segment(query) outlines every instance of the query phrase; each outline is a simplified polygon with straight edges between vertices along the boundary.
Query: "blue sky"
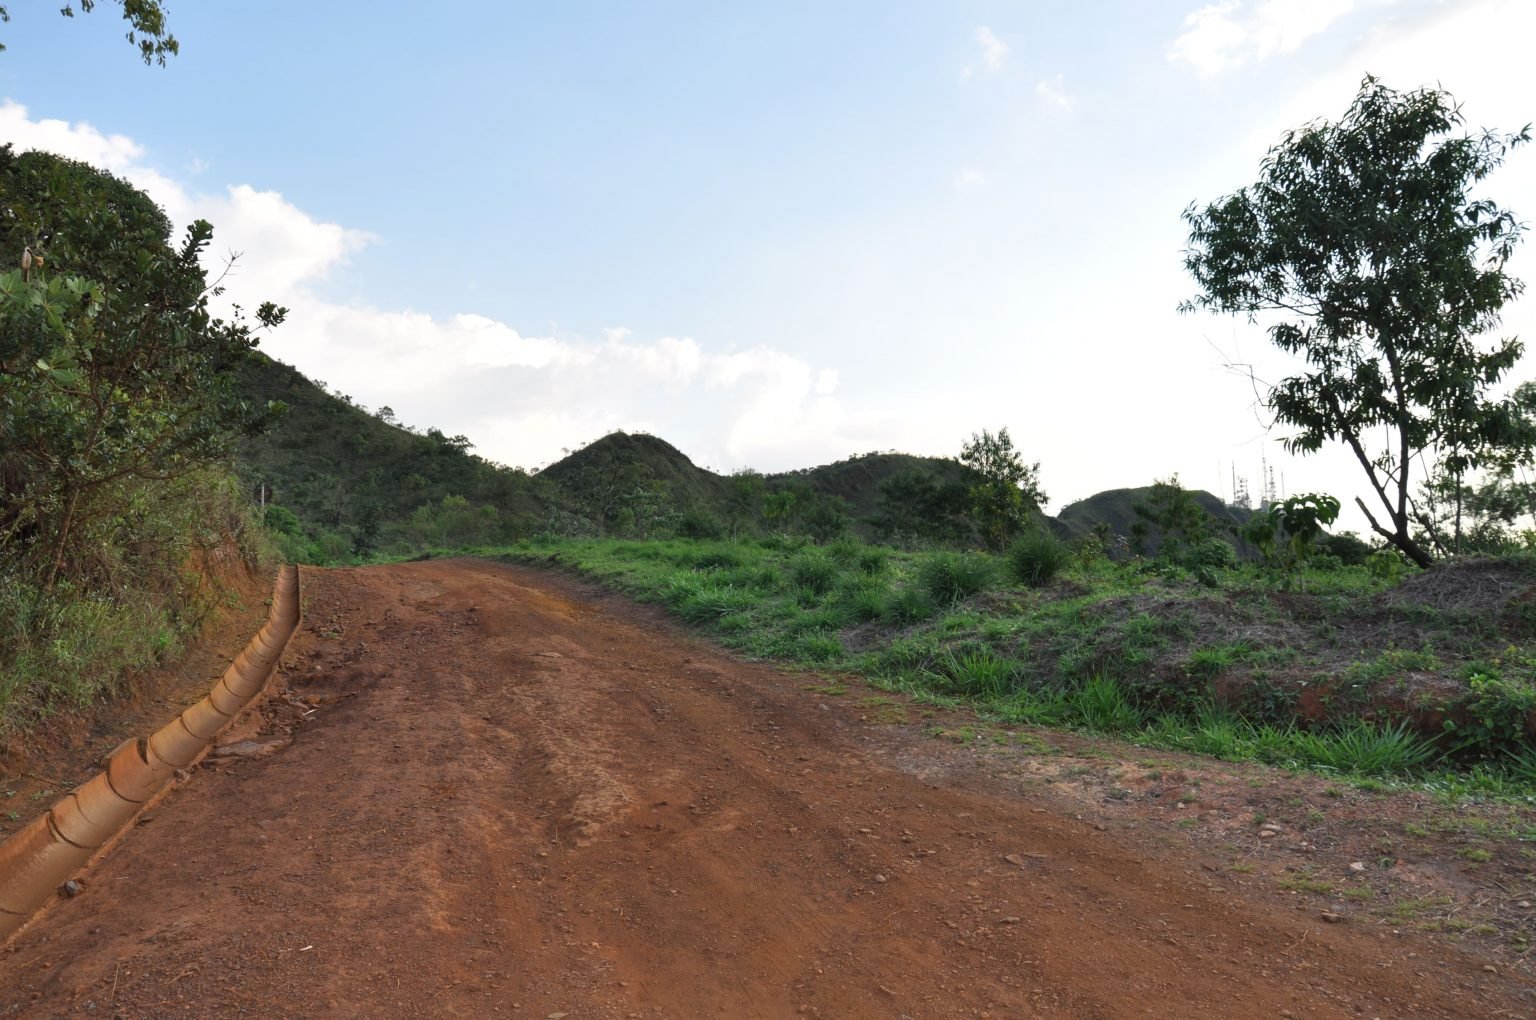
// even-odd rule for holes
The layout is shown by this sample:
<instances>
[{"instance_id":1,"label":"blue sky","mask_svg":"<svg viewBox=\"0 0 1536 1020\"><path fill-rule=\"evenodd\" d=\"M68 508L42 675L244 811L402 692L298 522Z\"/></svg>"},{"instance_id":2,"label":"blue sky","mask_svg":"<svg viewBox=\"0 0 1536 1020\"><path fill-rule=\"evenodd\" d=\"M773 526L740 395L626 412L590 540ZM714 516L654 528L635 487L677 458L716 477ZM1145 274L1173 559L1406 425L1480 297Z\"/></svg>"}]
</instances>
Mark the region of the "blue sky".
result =
<instances>
[{"instance_id":1,"label":"blue sky","mask_svg":"<svg viewBox=\"0 0 1536 1020\"><path fill-rule=\"evenodd\" d=\"M657 3L366 5L210 0L169 6L183 52L164 69L143 67L122 39L113 4L66 21L45 4L0 28L0 126L10 140L105 164L149 190L175 218L214 221L217 244L243 252L232 296L288 303L294 315L263 347L371 408L389 404L405 422L467 434L485 457L534 468L614 428L651 430L714 469L804 467L877 448L952 456L971 431L1006 426L1041 472L1055 508L1101 489L1173 475L1226 495L1232 465L1256 482L1261 456L1276 462L1288 490L1327 489L1347 498L1364 487L1342 456L1289 460L1263 429L1248 385L1222 368L1223 358L1255 362L1272 379L1286 368L1245 323L1174 313L1191 288L1180 267L1183 207L1251 183L1266 147L1306 119L1340 116L1366 71L1401 89L1439 82L1463 101L1471 125L1513 130L1536 118L1536 73L1495 53L1500 39L1530 38L1536 16L1516 0L1276 0L1094 3L918 2ZM1526 149L1485 190L1526 218L1536 216L1536 164ZM1529 298L1507 313L1505 331L1532 335Z\"/></svg>"}]
</instances>

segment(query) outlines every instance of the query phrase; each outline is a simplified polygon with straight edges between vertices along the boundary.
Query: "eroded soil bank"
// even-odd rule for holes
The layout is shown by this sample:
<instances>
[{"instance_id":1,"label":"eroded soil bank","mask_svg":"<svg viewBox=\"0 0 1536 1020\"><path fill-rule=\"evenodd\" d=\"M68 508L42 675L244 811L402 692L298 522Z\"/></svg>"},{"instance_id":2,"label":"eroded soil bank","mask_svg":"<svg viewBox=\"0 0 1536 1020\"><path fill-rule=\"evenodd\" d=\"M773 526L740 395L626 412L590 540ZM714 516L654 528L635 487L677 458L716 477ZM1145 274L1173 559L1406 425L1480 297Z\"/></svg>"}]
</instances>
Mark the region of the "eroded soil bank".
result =
<instances>
[{"instance_id":1,"label":"eroded soil bank","mask_svg":"<svg viewBox=\"0 0 1536 1020\"><path fill-rule=\"evenodd\" d=\"M0 955L0 1014L154 1016L887 1017L1536 1016L1536 989L1508 940L1453 941L1346 896L1350 862L1385 872L1409 865L1393 857L1351 862L1374 807L1353 791L1329 794L1363 820L1322 839L1299 818L1263 831L1252 801L1268 795L1256 769L1200 778L1199 766L1162 752L1123 764L1079 748L1080 774L1037 739L951 742L932 736L961 726L854 686L737 662L681 634L655 615L551 574L470 560L305 572L306 617L264 725L242 755L213 757L85 878L83 894L57 903ZM1476 888L1518 898L1525 864L1471 859L1500 871L1404 871L1437 897ZM1307 798L1324 783L1277 778ZM1314 876L1282 887L1270 877Z\"/></svg>"}]
</instances>

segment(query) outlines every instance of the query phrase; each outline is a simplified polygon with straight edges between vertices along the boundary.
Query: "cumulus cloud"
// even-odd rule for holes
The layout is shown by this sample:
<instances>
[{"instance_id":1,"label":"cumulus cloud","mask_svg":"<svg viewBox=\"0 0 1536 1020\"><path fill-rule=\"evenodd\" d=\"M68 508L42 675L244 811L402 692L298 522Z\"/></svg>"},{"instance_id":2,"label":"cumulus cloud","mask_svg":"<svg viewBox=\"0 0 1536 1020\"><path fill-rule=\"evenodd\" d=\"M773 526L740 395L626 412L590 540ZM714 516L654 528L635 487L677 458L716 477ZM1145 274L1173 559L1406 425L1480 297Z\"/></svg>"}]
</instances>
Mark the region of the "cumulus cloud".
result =
<instances>
[{"instance_id":1,"label":"cumulus cloud","mask_svg":"<svg viewBox=\"0 0 1536 1020\"><path fill-rule=\"evenodd\" d=\"M20 149L43 149L109 170L147 191L179 226L199 217L214 223L219 250L243 253L227 283L225 300L251 307L265 299L290 307L289 321L262 341L263 350L368 407L390 406L403 422L468 436L488 459L531 467L549 463L569 449L617 429L658 432L707 464L723 469L749 465L772 470L846 457L877 430L861 422L837 399L838 372L767 347L719 352L686 335L639 339L622 325L604 329L597 337L528 335L509 324L469 310L437 317L407 308L381 308L332 300L323 292L327 276L375 239L370 234L314 217L277 193L241 183L205 194L153 167L144 148L126 136L105 133L87 124L31 119L22 104L0 102L0 132ZM215 255L209 272L222 269Z\"/></svg>"},{"instance_id":2,"label":"cumulus cloud","mask_svg":"<svg viewBox=\"0 0 1536 1020\"><path fill-rule=\"evenodd\" d=\"M1189 13L1184 19L1182 32L1170 45L1166 55L1174 62L1187 64L1203 76L1210 77L1233 70L1243 65L1294 52L1308 39L1320 34L1357 7L1357 0L1266 0L1246 6L1241 0L1220 0Z\"/></svg>"}]
</instances>

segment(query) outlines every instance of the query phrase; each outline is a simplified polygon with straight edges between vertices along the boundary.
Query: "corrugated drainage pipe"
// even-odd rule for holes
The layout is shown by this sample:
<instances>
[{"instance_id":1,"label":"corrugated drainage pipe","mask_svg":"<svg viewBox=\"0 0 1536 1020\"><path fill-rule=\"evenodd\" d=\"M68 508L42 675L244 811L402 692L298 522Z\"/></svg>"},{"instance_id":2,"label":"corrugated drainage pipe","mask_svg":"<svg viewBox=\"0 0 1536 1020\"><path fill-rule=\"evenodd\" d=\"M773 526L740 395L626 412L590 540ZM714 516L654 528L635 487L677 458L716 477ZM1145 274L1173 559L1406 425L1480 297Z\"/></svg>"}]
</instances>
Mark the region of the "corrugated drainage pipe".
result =
<instances>
[{"instance_id":1,"label":"corrugated drainage pipe","mask_svg":"<svg viewBox=\"0 0 1536 1020\"><path fill-rule=\"evenodd\" d=\"M263 690L301 619L298 568L289 566L279 571L267 624L254 636L208 695L148 738L126 742L111 756L105 770L60 800L41 816L0 845L0 942L25 923L61 885L117 834L167 785L177 770L191 765L223 728Z\"/></svg>"}]
</instances>

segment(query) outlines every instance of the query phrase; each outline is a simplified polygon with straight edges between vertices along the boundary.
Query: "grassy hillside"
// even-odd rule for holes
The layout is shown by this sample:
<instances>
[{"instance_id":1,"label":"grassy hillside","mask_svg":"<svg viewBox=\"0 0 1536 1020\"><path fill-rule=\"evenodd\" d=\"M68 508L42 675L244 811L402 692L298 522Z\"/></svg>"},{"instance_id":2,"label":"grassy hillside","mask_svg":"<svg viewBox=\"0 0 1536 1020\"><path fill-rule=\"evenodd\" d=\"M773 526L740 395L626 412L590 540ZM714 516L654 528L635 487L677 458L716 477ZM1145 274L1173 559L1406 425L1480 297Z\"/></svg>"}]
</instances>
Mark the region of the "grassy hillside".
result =
<instances>
[{"instance_id":1,"label":"grassy hillside","mask_svg":"<svg viewBox=\"0 0 1536 1020\"><path fill-rule=\"evenodd\" d=\"M1424 776L1445 792L1531 796L1536 787L1536 689L1528 678L1536 655L1536 562L1528 558L1458 560L1422 573L1402 563L1392 572L1326 561L1284 572L1256 563L1237 563L1200 575L1157 560L1113 562L1085 544L1042 574L1026 555L900 551L844 539L821 547L792 539L732 542L556 540L526 543L499 554L517 562L572 569L669 610L751 657L793 662L818 670L861 674L875 683L939 705L969 703L994 724L1063 725L1123 735L1140 743L1343 774Z\"/></svg>"}]
</instances>

